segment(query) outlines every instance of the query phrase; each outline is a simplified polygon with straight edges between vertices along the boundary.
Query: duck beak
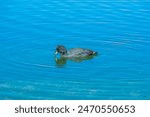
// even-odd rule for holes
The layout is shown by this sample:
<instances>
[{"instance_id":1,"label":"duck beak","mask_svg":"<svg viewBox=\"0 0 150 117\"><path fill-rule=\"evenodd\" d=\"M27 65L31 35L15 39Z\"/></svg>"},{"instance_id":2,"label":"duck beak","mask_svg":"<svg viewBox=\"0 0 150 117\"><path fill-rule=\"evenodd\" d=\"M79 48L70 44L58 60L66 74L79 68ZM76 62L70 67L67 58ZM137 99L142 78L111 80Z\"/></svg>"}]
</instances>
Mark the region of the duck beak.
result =
<instances>
[{"instance_id":1,"label":"duck beak","mask_svg":"<svg viewBox=\"0 0 150 117\"><path fill-rule=\"evenodd\" d=\"M58 53L57 49L55 52L55 55L59 54Z\"/></svg>"}]
</instances>

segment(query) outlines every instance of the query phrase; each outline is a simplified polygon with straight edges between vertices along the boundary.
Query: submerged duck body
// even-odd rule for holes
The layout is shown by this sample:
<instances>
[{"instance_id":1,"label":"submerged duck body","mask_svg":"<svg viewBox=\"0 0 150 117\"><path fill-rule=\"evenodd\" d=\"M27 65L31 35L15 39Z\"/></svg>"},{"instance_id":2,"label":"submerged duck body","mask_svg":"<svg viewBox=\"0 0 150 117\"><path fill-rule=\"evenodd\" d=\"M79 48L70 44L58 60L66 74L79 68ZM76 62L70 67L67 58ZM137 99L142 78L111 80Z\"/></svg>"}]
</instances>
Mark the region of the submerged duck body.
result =
<instances>
[{"instance_id":1,"label":"submerged duck body","mask_svg":"<svg viewBox=\"0 0 150 117\"><path fill-rule=\"evenodd\" d=\"M95 55L97 55L97 52L87 49L81 48L76 48L70 49L68 52L67 49L63 46L61 45L57 47L55 53L55 54L60 53L61 57L70 58L80 58L89 57Z\"/></svg>"}]
</instances>

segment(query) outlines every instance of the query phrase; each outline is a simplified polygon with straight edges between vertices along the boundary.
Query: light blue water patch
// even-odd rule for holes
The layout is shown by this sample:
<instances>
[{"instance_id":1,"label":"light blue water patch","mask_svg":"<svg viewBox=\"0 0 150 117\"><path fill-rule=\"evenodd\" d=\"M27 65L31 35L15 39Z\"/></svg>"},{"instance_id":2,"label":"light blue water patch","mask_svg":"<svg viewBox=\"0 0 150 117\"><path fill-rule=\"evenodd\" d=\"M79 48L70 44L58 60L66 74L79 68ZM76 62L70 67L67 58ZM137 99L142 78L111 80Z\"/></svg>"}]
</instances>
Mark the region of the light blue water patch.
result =
<instances>
[{"instance_id":1,"label":"light blue water patch","mask_svg":"<svg viewBox=\"0 0 150 117\"><path fill-rule=\"evenodd\" d=\"M130 1L101 1L97 0L93 1L77 0L69 0L61 1L55 0L51 1L47 0L8 0L6 1L0 1L0 99L79 99L150 99L150 52L150 2L137 0L132 2ZM68 49L76 47L88 48L96 51L100 54L92 59L79 62L75 62L70 60L64 61L60 61L61 64L56 63L54 53L57 45L63 44Z\"/></svg>"}]
</instances>

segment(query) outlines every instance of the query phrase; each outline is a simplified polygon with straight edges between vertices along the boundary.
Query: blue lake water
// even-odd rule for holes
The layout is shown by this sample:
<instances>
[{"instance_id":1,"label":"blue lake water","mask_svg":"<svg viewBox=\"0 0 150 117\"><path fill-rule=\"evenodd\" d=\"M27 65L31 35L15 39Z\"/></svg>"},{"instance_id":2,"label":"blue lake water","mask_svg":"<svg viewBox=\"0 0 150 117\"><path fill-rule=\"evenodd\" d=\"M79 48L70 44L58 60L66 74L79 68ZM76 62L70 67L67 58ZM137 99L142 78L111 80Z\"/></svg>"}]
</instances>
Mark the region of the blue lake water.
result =
<instances>
[{"instance_id":1,"label":"blue lake water","mask_svg":"<svg viewBox=\"0 0 150 117\"><path fill-rule=\"evenodd\" d=\"M105 1L95 0L91 1L81 0L66 0L62 1L56 0L5 0L0 2L0 99L150 99L150 2L136 0L132 1L126 0L121 2L119 1ZM65 65L58 65L55 61L54 52L57 45L63 44L68 49L76 47L88 48L99 52L99 55L92 59L78 62L67 60Z\"/></svg>"}]
</instances>

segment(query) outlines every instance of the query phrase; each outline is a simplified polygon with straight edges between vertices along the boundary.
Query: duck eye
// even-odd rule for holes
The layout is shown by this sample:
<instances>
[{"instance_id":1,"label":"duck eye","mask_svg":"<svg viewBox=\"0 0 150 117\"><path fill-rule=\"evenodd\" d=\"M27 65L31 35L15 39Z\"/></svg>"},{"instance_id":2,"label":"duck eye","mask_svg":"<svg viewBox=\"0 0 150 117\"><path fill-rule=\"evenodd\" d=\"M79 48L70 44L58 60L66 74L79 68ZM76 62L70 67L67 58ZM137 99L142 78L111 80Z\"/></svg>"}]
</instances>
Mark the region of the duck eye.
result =
<instances>
[{"instance_id":1,"label":"duck eye","mask_svg":"<svg viewBox=\"0 0 150 117\"><path fill-rule=\"evenodd\" d=\"M59 51L59 48L57 48L56 51Z\"/></svg>"}]
</instances>

